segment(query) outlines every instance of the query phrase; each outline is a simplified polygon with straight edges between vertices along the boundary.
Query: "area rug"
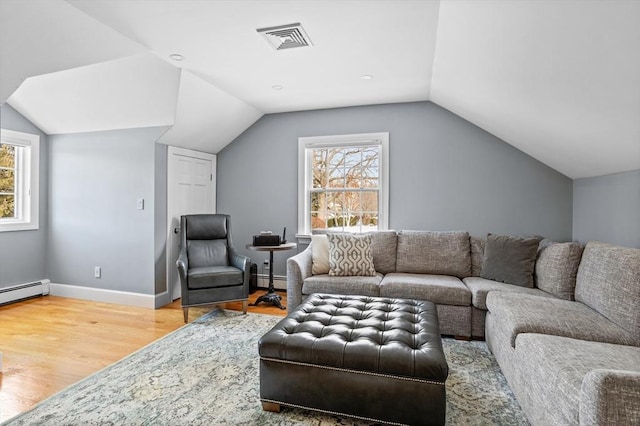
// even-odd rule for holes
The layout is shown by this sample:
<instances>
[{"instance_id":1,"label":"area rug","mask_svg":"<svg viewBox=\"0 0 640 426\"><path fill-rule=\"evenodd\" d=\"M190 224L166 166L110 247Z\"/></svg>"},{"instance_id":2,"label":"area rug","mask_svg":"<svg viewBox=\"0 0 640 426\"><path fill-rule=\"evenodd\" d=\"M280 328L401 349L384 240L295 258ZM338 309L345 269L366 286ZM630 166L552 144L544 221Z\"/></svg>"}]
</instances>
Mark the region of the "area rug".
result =
<instances>
[{"instance_id":1,"label":"area rug","mask_svg":"<svg viewBox=\"0 0 640 426\"><path fill-rule=\"evenodd\" d=\"M265 425L351 425L368 424L353 419L286 407L279 413L263 412L259 398L259 363L257 343L260 337L282 318L273 316L217 310L143 348L120 361L65 389L40 403L30 410L7 421L4 425ZM447 382L447 425L528 425L526 419L485 343L475 341L469 342L444 339L444 347L450 370Z\"/></svg>"}]
</instances>

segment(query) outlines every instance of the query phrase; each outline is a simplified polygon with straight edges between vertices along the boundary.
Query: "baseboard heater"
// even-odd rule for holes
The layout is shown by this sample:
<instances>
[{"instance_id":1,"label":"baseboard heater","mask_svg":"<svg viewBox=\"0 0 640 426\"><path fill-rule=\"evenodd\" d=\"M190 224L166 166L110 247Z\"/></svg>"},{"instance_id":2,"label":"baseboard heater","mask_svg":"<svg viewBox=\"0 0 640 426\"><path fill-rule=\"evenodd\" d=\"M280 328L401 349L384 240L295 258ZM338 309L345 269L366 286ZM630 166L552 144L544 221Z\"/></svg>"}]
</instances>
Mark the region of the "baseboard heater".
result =
<instances>
[{"instance_id":1,"label":"baseboard heater","mask_svg":"<svg viewBox=\"0 0 640 426\"><path fill-rule=\"evenodd\" d=\"M0 306L30 298L36 297L49 294L49 288L50 280L46 279L46 280L23 284L4 288L0 288Z\"/></svg>"}]
</instances>

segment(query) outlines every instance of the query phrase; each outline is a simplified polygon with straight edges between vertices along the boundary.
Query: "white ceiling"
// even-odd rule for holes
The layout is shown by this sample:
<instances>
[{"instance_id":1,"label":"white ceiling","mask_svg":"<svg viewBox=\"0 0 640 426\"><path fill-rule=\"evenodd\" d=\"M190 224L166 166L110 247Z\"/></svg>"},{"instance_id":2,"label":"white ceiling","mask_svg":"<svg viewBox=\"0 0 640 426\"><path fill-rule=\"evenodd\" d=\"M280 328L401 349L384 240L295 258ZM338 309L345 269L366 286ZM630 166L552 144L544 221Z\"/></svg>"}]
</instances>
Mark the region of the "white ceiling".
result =
<instances>
[{"instance_id":1,"label":"white ceiling","mask_svg":"<svg viewBox=\"0 0 640 426\"><path fill-rule=\"evenodd\" d=\"M0 0L0 101L6 101L49 134L162 125L174 126L160 139L163 143L216 153L266 113L360 105L431 100L492 133L573 179L640 169L640 2L631 0L586 1L466 0L449 1L411 0L278 1L168 0ZM276 52L255 29L301 22L314 46ZM173 62L168 56L174 52L185 56L182 62ZM361 75L373 75L371 80L360 79Z\"/></svg>"}]
</instances>

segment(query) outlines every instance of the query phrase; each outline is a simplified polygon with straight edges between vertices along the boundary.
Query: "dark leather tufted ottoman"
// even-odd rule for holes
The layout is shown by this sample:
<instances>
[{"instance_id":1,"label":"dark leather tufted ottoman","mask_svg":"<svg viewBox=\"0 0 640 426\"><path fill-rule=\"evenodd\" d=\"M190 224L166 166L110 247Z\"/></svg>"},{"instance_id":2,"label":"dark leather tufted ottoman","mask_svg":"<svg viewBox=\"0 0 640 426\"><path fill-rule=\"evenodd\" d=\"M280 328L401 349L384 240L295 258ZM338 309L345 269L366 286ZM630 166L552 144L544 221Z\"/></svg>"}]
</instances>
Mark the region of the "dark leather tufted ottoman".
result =
<instances>
[{"instance_id":1,"label":"dark leather tufted ottoman","mask_svg":"<svg viewBox=\"0 0 640 426\"><path fill-rule=\"evenodd\" d=\"M443 351L435 305L431 302L374 297L314 294L262 337L259 343L260 365L260 394L264 410L280 411L280 404L342 414L366 420L396 424L444 424L446 409L445 381L448 375L448 367Z\"/></svg>"}]
</instances>

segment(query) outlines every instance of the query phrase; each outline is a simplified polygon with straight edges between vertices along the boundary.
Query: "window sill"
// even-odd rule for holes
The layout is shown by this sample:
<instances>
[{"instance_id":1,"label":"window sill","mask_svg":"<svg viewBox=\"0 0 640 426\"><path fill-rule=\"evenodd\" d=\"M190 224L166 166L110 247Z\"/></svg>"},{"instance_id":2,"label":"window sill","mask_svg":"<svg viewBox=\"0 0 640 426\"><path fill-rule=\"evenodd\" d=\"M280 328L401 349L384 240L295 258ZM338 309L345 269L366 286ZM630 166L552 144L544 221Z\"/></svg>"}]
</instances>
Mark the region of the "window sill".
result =
<instances>
[{"instance_id":1,"label":"window sill","mask_svg":"<svg viewBox=\"0 0 640 426\"><path fill-rule=\"evenodd\" d=\"M6 223L0 223L0 232L26 231L33 230L38 230L39 228L38 223L18 222L8 222L10 223L4 222Z\"/></svg>"},{"instance_id":2,"label":"window sill","mask_svg":"<svg viewBox=\"0 0 640 426\"><path fill-rule=\"evenodd\" d=\"M309 234L296 234L295 237L299 245L300 244L307 244L311 243L311 235Z\"/></svg>"}]
</instances>

